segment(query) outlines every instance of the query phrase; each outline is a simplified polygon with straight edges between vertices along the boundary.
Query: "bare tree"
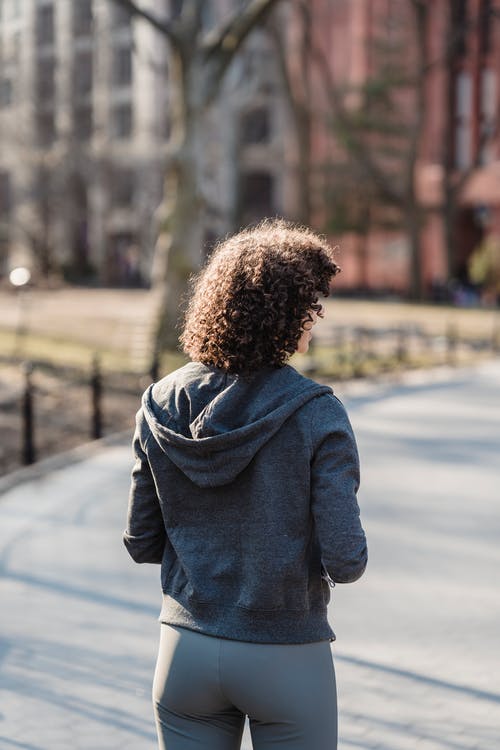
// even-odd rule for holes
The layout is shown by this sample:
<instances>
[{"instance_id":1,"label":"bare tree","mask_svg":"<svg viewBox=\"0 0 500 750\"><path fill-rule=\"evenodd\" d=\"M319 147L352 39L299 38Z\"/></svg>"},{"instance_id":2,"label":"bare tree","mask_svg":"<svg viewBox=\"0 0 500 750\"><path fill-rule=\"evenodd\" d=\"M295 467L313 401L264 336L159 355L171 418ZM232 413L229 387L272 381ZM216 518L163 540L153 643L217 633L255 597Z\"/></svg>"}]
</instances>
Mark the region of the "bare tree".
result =
<instances>
[{"instance_id":1,"label":"bare tree","mask_svg":"<svg viewBox=\"0 0 500 750\"><path fill-rule=\"evenodd\" d=\"M186 0L176 3L176 12L164 20L132 0L111 0L123 7L135 17L145 20L164 37L170 48L169 98L170 104L171 133L168 148L163 200L157 214L158 224L153 266L153 288L158 295L159 315L157 330L157 347L175 346L177 340L176 327L179 317L180 303L186 291L189 276L200 266L203 236L203 217L207 200L201 193L201 157L203 150L203 134L207 111L218 95L226 71L245 40L253 29L263 22L279 0L248 0L218 27L207 28L203 18L208 4L202 0Z\"/></svg>"},{"instance_id":2,"label":"bare tree","mask_svg":"<svg viewBox=\"0 0 500 750\"><path fill-rule=\"evenodd\" d=\"M422 144L426 129L426 89L429 77L436 70L444 71L444 122L442 126L442 145L438 158L442 167L442 201L437 207L442 219L448 279L456 277L458 270L457 247L457 221L463 194L470 180L482 165L485 148L497 138L500 124L498 114L481 112L480 131L468 164L459 166L456 161L454 138L456 100L455 81L460 47L471 32L480 33L479 25L489 29L500 14L493 6L485 3L481 14L460 18L459 4L451 0L440 6L442 35L438 54L431 55L428 43L429 33L436 7L430 0L408 0L393 6L393 23L400 17L400 28L393 27L393 42L386 44L379 34L372 40L376 65L357 94L358 107L346 106L350 93L331 71L327 55L321 48L314 48L315 65L327 94L335 139L341 147L340 158L328 165L330 177L326 182L331 204L335 210L330 213L330 228L355 231L361 239L375 226L389 222L406 232L410 246L410 297L421 300L424 292L421 270L421 236L426 217L426 209L417 193L417 173L423 157ZM405 111L400 105L400 93L412 103ZM405 22L404 15L409 12L411 17Z\"/></svg>"},{"instance_id":3,"label":"bare tree","mask_svg":"<svg viewBox=\"0 0 500 750\"><path fill-rule=\"evenodd\" d=\"M296 220L304 224L310 224L312 211L311 201L312 153L311 139L314 115L311 79L311 62L310 53L312 46L312 9L310 3L301 1L290 3L297 18L296 28L298 32L292 45L288 37L288 28L275 17L266 27L272 40L284 90L293 122L296 140L296 154L297 162L294 176L297 190Z\"/></svg>"},{"instance_id":4,"label":"bare tree","mask_svg":"<svg viewBox=\"0 0 500 750\"><path fill-rule=\"evenodd\" d=\"M416 169L425 122L424 100L428 66L427 36L429 5L425 0L408 0L404 5L398 6L393 33L386 37L384 28L372 40L372 71L356 91L336 79L326 51L317 45L312 48L314 66L327 102L327 116L337 148L332 150L335 155L333 162L320 166L323 171L322 189L333 208L328 218L328 227L336 231L354 231L361 239L361 248L370 229L376 226L405 229L410 247L410 298L420 299L423 294L421 271L421 232L423 212L416 193Z\"/></svg>"}]
</instances>

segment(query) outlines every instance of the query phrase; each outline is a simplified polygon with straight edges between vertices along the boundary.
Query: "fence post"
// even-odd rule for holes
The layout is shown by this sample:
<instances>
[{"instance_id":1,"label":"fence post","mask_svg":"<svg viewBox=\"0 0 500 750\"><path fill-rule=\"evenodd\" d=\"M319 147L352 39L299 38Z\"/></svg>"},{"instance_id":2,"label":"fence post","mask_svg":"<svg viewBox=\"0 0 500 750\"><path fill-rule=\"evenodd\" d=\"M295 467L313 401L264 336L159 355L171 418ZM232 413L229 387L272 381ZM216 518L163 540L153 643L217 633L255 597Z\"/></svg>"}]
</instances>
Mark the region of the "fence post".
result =
<instances>
[{"instance_id":1,"label":"fence post","mask_svg":"<svg viewBox=\"0 0 500 750\"><path fill-rule=\"evenodd\" d=\"M91 387L92 414L91 437L96 440L102 437L102 411L101 407L102 393L102 378L99 358L97 354L95 354L92 363L92 370L90 383Z\"/></svg>"},{"instance_id":2,"label":"fence post","mask_svg":"<svg viewBox=\"0 0 500 750\"><path fill-rule=\"evenodd\" d=\"M352 352L352 375L354 378L363 376L363 364L365 360L365 356L366 352L365 347L365 342L364 329L360 327L356 327L353 331Z\"/></svg>"},{"instance_id":3,"label":"fence post","mask_svg":"<svg viewBox=\"0 0 500 750\"><path fill-rule=\"evenodd\" d=\"M159 380L160 358L158 347L155 348L153 355L149 372L150 377L152 382L155 383Z\"/></svg>"},{"instance_id":4,"label":"fence post","mask_svg":"<svg viewBox=\"0 0 500 750\"><path fill-rule=\"evenodd\" d=\"M452 323L450 323L447 328L446 336L447 346L447 364L453 366L457 364L458 328Z\"/></svg>"},{"instance_id":5,"label":"fence post","mask_svg":"<svg viewBox=\"0 0 500 750\"><path fill-rule=\"evenodd\" d=\"M404 326L403 326L401 326L397 329L396 340L396 353L395 351L397 362L401 365L407 364L408 358L407 330Z\"/></svg>"},{"instance_id":6,"label":"fence post","mask_svg":"<svg viewBox=\"0 0 500 750\"><path fill-rule=\"evenodd\" d=\"M491 341L491 347L494 354L500 353L500 320L495 320L493 326Z\"/></svg>"},{"instance_id":7,"label":"fence post","mask_svg":"<svg viewBox=\"0 0 500 750\"><path fill-rule=\"evenodd\" d=\"M343 374L343 378L347 380L352 376L353 343L353 337L352 328L343 327L341 338L339 344L340 351L341 353L339 361Z\"/></svg>"},{"instance_id":8,"label":"fence post","mask_svg":"<svg viewBox=\"0 0 500 750\"><path fill-rule=\"evenodd\" d=\"M33 396L33 387L31 379L31 375L33 371L33 366L31 362L27 362L22 365L22 370L24 374L24 388L22 398L22 462L25 466L36 462L36 455L34 439L34 419Z\"/></svg>"},{"instance_id":9,"label":"fence post","mask_svg":"<svg viewBox=\"0 0 500 750\"><path fill-rule=\"evenodd\" d=\"M313 376L317 373L318 367L317 357L315 355L316 343L314 338L310 340L307 353L304 356L303 372L308 376Z\"/></svg>"}]
</instances>

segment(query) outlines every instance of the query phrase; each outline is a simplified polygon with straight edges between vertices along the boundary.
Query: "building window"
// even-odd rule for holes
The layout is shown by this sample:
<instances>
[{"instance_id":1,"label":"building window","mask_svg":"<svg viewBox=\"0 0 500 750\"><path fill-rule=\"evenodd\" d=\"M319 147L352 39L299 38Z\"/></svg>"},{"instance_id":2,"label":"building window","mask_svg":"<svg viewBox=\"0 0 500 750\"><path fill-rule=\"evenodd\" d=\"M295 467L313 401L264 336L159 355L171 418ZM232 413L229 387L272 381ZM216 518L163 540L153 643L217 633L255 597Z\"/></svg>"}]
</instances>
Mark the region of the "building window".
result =
<instances>
[{"instance_id":1,"label":"building window","mask_svg":"<svg viewBox=\"0 0 500 750\"><path fill-rule=\"evenodd\" d=\"M472 98L472 81L471 76L467 71L462 71L456 76L455 87L455 166L459 169L467 169L471 164L472 155L471 130Z\"/></svg>"},{"instance_id":2,"label":"building window","mask_svg":"<svg viewBox=\"0 0 500 750\"><path fill-rule=\"evenodd\" d=\"M112 113L112 136L115 138L121 139L130 137L132 133L132 108L130 103L125 103L114 106Z\"/></svg>"},{"instance_id":3,"label":"building window","mask_svg":"<svg viewBox=\"0 0 500 750\"><path fill-rule=\"evenodd\" d=\"M73 11L73 33L75 37L88 36L92 33L93 14L92 13L92 4L91 0L78 0L72 3Z\"/></svg>"},{"instance_id":4,"label":"building window","mask_svg":"<svg viewBox=\"0 0 500 750\"><path fill-rule=\"evenodd\" d=\"M73 77L74 89L75 94L79 96L83 96L91 92L92 86L92 78L93 74L92 65L92 53L89 51L85 51L77 54L74 59L74 73Z\"/></svg>"},{"instance_id":5,"label":"building window","mask_svg":"<svg viewBox=\"0 0 500 750\"><path fill-rule=\"evenodd\" d=\"M12 205L12 198L10 174L6 171L0 171L0 217L8 217L11 211Z\"/></svg>"},{"instance_id":6,"label":"building window","mask_svg":"<svg viewBox=\"0 0 500 750\"><path fill-rule=\"evenodd\" d=\"M38 102L42 103L54 100L55 90L55 62L53 57L44 58L37 60L36 77L36 91Z\"/></svg>"},{"instance_id":7,"label":"building window","mask_svg":"<svg viewBox=\"0 0 500 750\"><path fill-rule=\"evenodd\" d=\"M201 5L201 20L202 28L209 29L215 25L215 20L213 4L209 0L205 0Z\"/></svg>"},{"instance_id":8,"label":"building window","mask_svg":"<svg viewBox=\"0 0 500 750\"><path fill-rule=\"evenodd\" d=\"M11 18L16 19L20 18L21 16L21 12L22 0L11 0Z\"/></svg>"},{"instance_id":9,"label":"building window","mask_svg":"<svg viewBox=\"0 0 500 750\"><path fill-rule=\"evenodd\" d=\"M183 4L184 4L183 0L171 0L171 5L170 14L171 18L177 18L182 15L183 8Z\"/></svg>"},{"instance_id":10,"label":"building window","mask_svg":"<svg viewBox=\"0 0 500 750\"><path fill-rule=\"evenodd\" d=\"M172 131L172 123L170 117L168 113L164 113L162 118L160 120L159 133L159 137L168 141L170 139Z\"/></svg>"},{"instance_id":11,"label":"building window","mask_svg":"<svg viewBox=\"0 0 500 750\"><path fill-rule=\"evenodd\" d=\"M454 47L455 55L460 58L465 57L467 50L467 27L468 21L467 4L467 0L454 0L450 4L451 11L452 39L454 39Z\"/></svg>"},{"instance_id":12,"label":"building window","mask_svg":"<svg viewBox=\"0 0 500 750\"><path fill-rule=\"evenodd\" d=\"M0 22L3 20L14 19L18 19L21 14L21 0L0 0Z\"/></svg>"},{"instance_id":13,"label":"building window","mask_svg":"<svg viewBox=\"0 0 500 750\"><path fill-rule=\"evenodd\" d=\"M132 52L130 47L119 47L114 49L113 70L113 84L117 86L125 86L130 85L132 78Z\"/></svg>"},{"instance_id":14,"label":"building window","mask_svg":"<svg viewBox=\"0 0 500 750\"><path fill-rule=\"evenodd\" d=\"M491 0L481 0L479 10L479 52L483 55L488 55L491 51L491 39L492 25L496 20L493 14L492 4Z\"/></svg>"},{"instance_id":15,"label":"building window","mask_svg":"<svg viewBox=\"0 0 500 750\"><path fill-rule=\"evenodd\" d=\"M53 110L37 111L36 120L37 139L39 147L43 148L52 145L55 140L55 118Z\"/></svg>"},{"instance_id":16,"label":"building window","mask_svg":"<svg viewBox=\"0 0 500 750\"><path fill-rule=\"evenodd\" d=\"M15 64L19 63L21 48L21 31L16 31L11 34L10 45L10 61Z\"/></svg>"},{"instance_id":17,"label":"building window","mask_svg":"<svg viewBox=\"0 0 500 750\"><path fill-rule=\"evenodd\" d=\"M114 172L114 177L113 181L112 194L113 205L117 208L125 208L130 207L133 201L134 193L134 175L132 170L128 168L116 168Z\"/></svg>"},{"instance_id":18,"label":"building window","mask_svg":"<svg viewBox=\"0 0 500 750\"><path fill-rule=\"evenodd\" d=\"M480 151L479 159L481 164L487 164L494 160L494 147L493 140L495 132L495 128L497 107L497 75L495 70L485 68L481 71L480 78Z\"/></svg>"},{"instance_id":19,"label":"building window","mask_svg":"<svg viewBox=\"0 0 500 750\"><path fill-rule=\"evenodd\" d=\"M39 46L48 45L54 43L54 8L52 4L45 4L37 7L36 16L36 41Z\"/></svg>"},{"instance_id":20,"label":"building window","mask_svg":"<svg viewBox=\"0 0 500 750\"><path fill-rule=\"evenodd\" d=\"M130 27L132 20L132 15L129 10L123 7L113 3L112 12L112 25L113 29L120 29Z\"/></svg>"},{"instance_id":21,"label":"building window","mask_svg":"<svg viewBox=\"0 0 500 750\"><path fill-rule=\"evenodd\" d=\"M74 134L77 139L81 141L87 141L91 138L92 132L92 109L90 105L77 106L73 111L73 116Z\"/></svg>"},{"instance_id":22,"label":"building window","mask_svg":"<svg viewBox=\"0 0 500 750\"><path fill-rule=\"evenodd\" d=\"M262 171L243 174L241 182L241 217L244 224L260 220L275 213L273 195L274 187L273 182L273 177L267 172Z\"/></svg>"},{"instance_id":23,"label":"building window","mask_svg":"<svg viewBox=\"0 0 500 750\"><path fill-rule=\"evenodd\" d=\"M9 107L12 104L13 94L12 82L10 78L4 78L0 80L0 109Z\"/></svg>"},{"instance_id":24,"label":"building window","mask_svg":"<svg viewBox=\"0 0 500 750\"><path fill-rule=\"evenodd\" d=\"M109 237L107 279L109 283L121 286L134 287L139 287L143 286L143 281L141 271L141 263L140 250L138 245L136 236L128 232L123 232L119 234L114 234Z\"/></svg>"},{"instance_id":25,"label":"building window","mask_svg":"<svg viewBox=\"0 0 500 750\"><path fill-rule=\"evenodd\" d=\"M241 121L241 140L243 144L247 144L268 143L270 139L270 124L269 109L266 107L258 107L244 114Z\"/></svg>"}]
</instances>

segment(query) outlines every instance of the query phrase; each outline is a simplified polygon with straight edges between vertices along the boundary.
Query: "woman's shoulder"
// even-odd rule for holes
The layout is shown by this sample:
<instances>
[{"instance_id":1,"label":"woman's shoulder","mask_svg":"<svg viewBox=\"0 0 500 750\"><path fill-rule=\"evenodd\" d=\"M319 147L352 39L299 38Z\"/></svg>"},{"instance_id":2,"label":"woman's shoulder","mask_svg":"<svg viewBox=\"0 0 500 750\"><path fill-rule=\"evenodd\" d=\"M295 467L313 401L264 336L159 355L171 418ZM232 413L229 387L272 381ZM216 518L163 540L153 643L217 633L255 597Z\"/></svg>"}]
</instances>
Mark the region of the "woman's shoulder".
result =
<instances>
[{"instance_id":1,"label":"woman's shoulder","mask_svg":"<svg viewBox=\"0 0 500 750\"><path fill-rule=\"evenodd\" d=\"M159 402L166 397L166 395L180 388L186 388L194 384L195 386L202 383L206 380L213 379L216 368L211 368L199 362L194 361L190 361L182 366L172 371L150 386L147 390L151 389L154 400Z\"/></svg>"},{"instance_id":2,"label":"woman's shoulder","mask_svg":"<svg viewBox=\"0 0 500 750\"><path fill-rule=\"evenodd\" d=\"M352 428L347 410L342 402L332 389L328 392L320 392L307 406L311 422L312 433L317 436L326 433L339 430L352 432Z\"/></svg>"}]
</instances>

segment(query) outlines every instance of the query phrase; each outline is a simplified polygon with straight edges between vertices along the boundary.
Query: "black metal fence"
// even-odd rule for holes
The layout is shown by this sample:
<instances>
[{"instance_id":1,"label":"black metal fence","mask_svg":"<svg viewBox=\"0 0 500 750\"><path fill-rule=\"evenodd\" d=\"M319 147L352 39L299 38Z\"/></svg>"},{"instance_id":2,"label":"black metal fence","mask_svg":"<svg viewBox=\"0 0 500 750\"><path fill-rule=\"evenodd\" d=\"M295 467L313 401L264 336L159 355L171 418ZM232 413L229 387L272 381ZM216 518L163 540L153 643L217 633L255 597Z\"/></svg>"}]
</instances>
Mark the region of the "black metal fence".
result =
<instances>
[{"instance_id":1,"label":"black metal fence","mask_svg":"<svg viewBox=\"0 0 500 750\"><path fill-rule=\"evenodd\" d=\"M0 390L0 430L2 434L0 453L0 472L4 473L22 464L31 464L40 458L123 429L132 428L141 393L147 385L160 377L160 358L155 355L149 375L118 372L104 372L97 354L88 369L61 367L45 362L16 362L0 358L0 367L9 368L11 384L10 392L2 398ZM386 328L350 327L338 326L329 333L317 334L308 354L297 361L297 366L307 374L325 379L339 380L373 376L390 371L444 364L452 366L473 361L479 357L500 353L500 327L481 338L462 336L456 326L451 325L440 335L430 334L417 325L410 324Z\"/></svg>"},{"instance_id":2,"label":"black metal fence","mask_svg":"<svg viewBox=\"0 0 500 750\"><path fill-rule=\"evenodd\" d=\"M92 440L96 440L107 434L133 427L135 413L139 405L140 394L151 380L151 376L141 376L135 373L103 371L100 359L96 354L89 368L61 367L44 361L16 362L3 358L0 362L4 372L0 394L0 474L10 471L21 465L29 465L42 458Z\"/></svg>"},{"instance_id":3,"label":"black metal fence","mask_svg":"<svg viewBox=\"0 0 500 750\"><path fill-rule=\"evenodd\" d=\"M354 326L338 326L328 334L322 334L319 329L312 341L309 352L302 365L307 372L337 379L367 377L389 371L411 368L445 365L453 366L470 363L481 357L500 354L500 325L478 337L461 333L456 325L450 323L441 334L430 333L416 323L383 328Z\"/></svg>"}]
</instances>

